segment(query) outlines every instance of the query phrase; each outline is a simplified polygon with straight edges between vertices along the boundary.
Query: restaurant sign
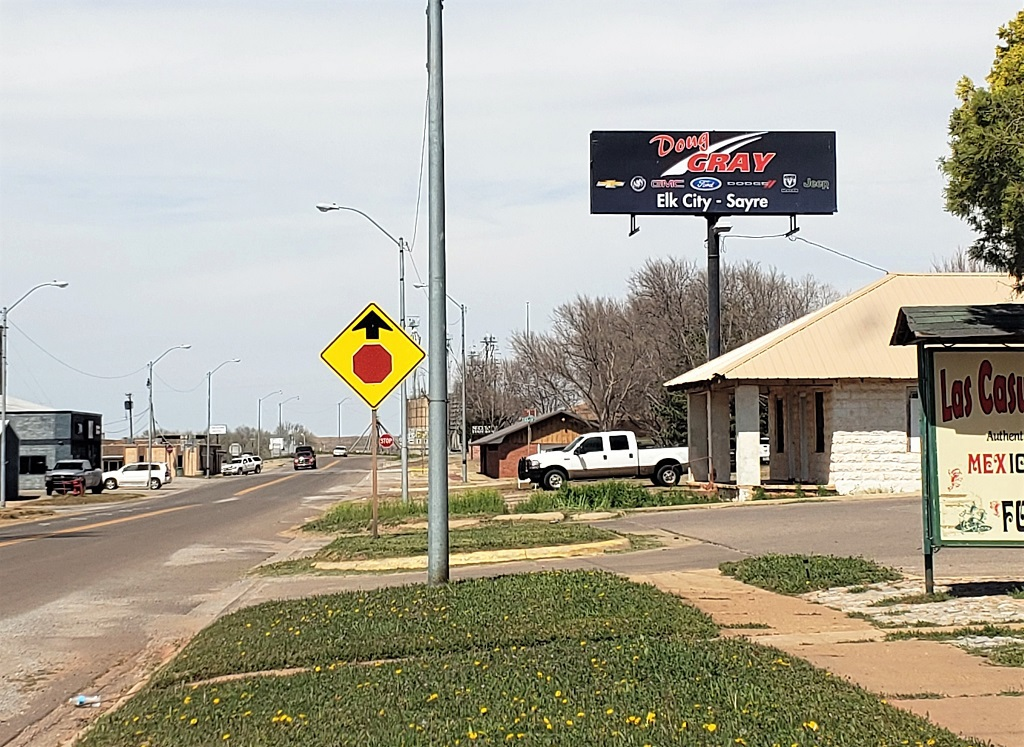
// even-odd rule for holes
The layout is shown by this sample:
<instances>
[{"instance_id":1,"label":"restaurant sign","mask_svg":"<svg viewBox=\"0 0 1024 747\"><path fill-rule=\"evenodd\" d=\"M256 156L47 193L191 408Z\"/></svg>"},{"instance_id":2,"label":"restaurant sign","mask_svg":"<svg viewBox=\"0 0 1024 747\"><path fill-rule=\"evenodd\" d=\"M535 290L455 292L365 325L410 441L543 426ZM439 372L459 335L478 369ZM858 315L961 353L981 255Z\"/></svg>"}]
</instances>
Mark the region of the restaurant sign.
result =
<instances>
[{"instance_id":1,"label":"restaurant sign","mask_svg":"<svg viewBox=\"0 0 1024 747\"><path fill-rule=\"evenodd\" d=\"M934 458L932 474L924 477L930 481L932 532L935 545L1024 545L1024 351L1004 349L957 348L949 350L931 350L931 434Z\"/></svg>"}]
</instances>

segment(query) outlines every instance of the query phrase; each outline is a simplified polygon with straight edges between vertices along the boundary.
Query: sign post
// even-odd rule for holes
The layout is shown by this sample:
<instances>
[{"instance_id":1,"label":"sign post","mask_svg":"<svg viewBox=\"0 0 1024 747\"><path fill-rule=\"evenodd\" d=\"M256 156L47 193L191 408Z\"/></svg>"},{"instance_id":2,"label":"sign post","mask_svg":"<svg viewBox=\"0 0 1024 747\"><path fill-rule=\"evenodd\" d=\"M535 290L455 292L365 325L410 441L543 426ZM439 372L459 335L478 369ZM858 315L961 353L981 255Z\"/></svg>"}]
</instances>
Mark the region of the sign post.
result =
<instances>
[{"instance_id":1,"label":"sign post","mask_svg":"<svg viewBox=\"0 0 1024 747\"><path fill-rule=\"evenodd\" d=\"M425 356L424 352L402 327L394 322L378 305L371 303L321 352L321 359L370 406L372 416L371 433L372 509L371 533L374 538L378 538L378 502L377 457L379 433L377 409L381 402L412 372Z\"/></svg>"}]
</instances>

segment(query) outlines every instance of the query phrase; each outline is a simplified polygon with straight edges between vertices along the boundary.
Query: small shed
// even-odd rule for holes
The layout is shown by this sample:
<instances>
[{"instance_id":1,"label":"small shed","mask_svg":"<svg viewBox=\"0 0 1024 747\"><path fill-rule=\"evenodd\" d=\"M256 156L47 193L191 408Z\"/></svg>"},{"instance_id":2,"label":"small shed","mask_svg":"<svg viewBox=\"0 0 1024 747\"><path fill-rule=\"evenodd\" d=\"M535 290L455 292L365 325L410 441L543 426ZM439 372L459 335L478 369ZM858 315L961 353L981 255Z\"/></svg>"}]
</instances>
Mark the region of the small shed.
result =
<instances>
[{"instance_id":1,"label":"small shed","mask_svg":"<svg viewBox=\"0 0 1024 747\"><path fill-rule=\"evenodd\" d=\"M563 409L540 415L529 422L521 421L473 441L472 445L479 448L480 473L493 478L503 478L516 477L519 459L530 454L565 446L581 434L594 430L589 423L571 411Z\"/></svg>"}]
</instances>

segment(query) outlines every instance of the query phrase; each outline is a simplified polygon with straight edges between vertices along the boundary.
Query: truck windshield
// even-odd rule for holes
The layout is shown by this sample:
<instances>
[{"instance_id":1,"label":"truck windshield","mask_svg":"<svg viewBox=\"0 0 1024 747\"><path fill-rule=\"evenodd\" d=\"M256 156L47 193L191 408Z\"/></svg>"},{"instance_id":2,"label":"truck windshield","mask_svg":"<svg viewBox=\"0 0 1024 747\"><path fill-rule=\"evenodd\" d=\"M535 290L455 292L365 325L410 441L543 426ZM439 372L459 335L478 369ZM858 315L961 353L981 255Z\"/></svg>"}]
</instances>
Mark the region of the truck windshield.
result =
<instances>
[{"instance_id":1,"label":"truck windshield","mask_svg":"<svg viewBox=\"0 0 1024 747\"><path fill-rule=\"evenodd\" d=\"M78 461L60 461L55 464L54 469L57 470L77 470L83 468L83 463Z\"/></svg>"},{"instance_id":2,"label":"truck windshield","mask_svg":"<svg viewBox=\"0 0 1024 747\"><path fill-rule=\"evenodd\" d=\"M566 452L571 452L576 446L582 440L583 436L579 436L568 444L556 450Z\"/></svg>"}]
</instances>

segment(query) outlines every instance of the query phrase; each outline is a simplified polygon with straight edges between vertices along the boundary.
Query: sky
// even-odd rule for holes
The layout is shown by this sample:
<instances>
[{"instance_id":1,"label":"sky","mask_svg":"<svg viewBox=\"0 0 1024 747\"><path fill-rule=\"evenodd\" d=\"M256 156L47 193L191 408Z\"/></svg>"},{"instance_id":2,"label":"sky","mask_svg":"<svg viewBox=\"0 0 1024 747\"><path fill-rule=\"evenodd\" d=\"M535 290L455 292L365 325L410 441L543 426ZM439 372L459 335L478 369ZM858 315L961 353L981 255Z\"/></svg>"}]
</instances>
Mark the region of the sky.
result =
<instances>
[{"instance_id":1,"label":"sky","mask_svg":"<svg viewBox=\"0 0 1024 747\"><path fill-rule=\"evenodd\" d=\"M427 297L429 226L424 136L427 82L425 0L192 1L0 0L0 306L9 306L38 283L66 279L68 288L39 288L9 313L8 395L51 406L102 413L108 437L126 437L125 392L145 411L147 364L177 345L154 366L155 419L164 431L203 430L207 420L207 373L232 358L209 379L213 423L255 426L260 399L265 428L283 418L325 436L337 435L340 400L344 433L355 435L369 426L369 408L320 360L320 352L371 301L399 317L398 250L390 238L356 213L318 213L316 203L333 202L363 210L389 234L410 242L406 283L408 316L420 324L426 347ZM691 216L639 217L640 233L629 237L629 217L589 214L589 134L595 130L835 131L838 213L799 218L799 236L891 272L921 272L972 242L973 233L944 209L938 159L948 154L948 121L961 75L982 85L994 59L997 29L1020 11L1019 0L799 1L448 0L443 12L447 291L466 311L467 348L493 335L504 354L515 331L548 329L553 309L579 295L623 297L630 274L651 258L677 257L704 263L705 221ZM725 243L725 262L752 260L799 278L807 273L845 293L877 280L880 271L800 241L739 238L786 232L788 217L736 217ZM398 390L380 408L384 425L398 431ZM448 330L459 353L459 309L448 306Z\"/></svg>"}]
</instances>

